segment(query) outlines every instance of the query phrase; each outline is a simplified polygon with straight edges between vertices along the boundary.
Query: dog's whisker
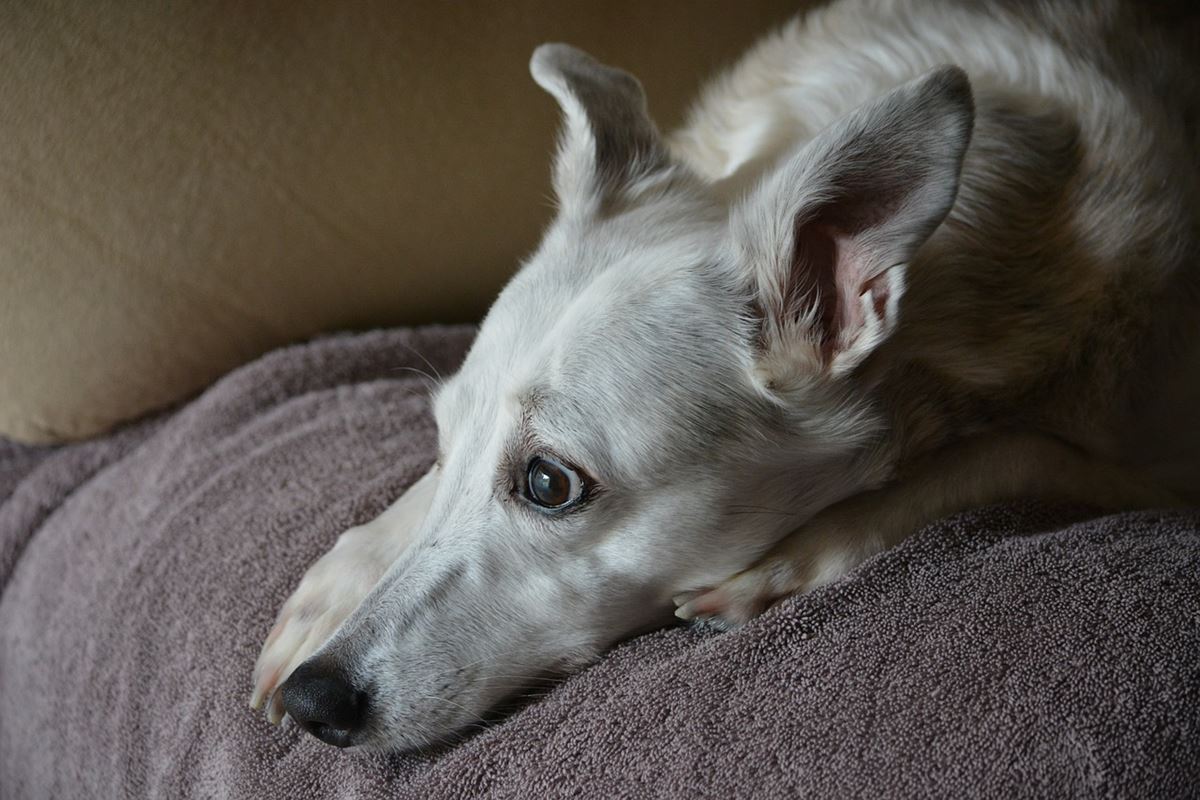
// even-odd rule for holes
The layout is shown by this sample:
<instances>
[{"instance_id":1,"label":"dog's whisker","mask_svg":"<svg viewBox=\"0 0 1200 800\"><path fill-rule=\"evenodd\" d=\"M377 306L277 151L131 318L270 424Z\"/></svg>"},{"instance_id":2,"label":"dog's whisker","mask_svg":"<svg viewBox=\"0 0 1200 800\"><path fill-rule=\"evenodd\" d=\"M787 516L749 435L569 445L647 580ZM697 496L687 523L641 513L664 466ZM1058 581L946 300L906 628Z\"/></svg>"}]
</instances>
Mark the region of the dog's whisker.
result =
<instances>
[{"instance_id":1,"label":"dog's whisker","mask_svg":"<svg viewBox=\"0 0 1200 800\"><path fill-rule=\"evenodd\" d=\"M406 343L402 342L400 344L423 361L426 366L436 375L436 382L439 386L444 383L444 379L440 372L433 363L414 347Z\"/></svg>"},{"instance_id":2,"label":"dog's whisker","mask_svg":"<svg viewBox=\"0 0 1200 800\"><path fill-rule=\"evenodd\" d=\"M391 372L411 372L423 378L429 383L433 385L438 385L438 379L431 375L426 371L418 367L406 366L392 368Z\"/></svg>"}]
</instances>

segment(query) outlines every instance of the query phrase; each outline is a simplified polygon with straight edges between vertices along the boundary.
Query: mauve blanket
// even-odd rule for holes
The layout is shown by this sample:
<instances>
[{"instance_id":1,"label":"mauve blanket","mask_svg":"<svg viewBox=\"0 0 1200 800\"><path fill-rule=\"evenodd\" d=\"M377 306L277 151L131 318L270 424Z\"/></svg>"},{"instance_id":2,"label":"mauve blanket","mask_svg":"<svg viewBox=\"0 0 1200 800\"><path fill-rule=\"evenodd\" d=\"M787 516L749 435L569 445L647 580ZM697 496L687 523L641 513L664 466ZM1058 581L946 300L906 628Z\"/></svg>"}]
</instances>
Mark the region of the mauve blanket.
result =
<instances>
[{"instance_id":1,"label":"mauve blanket","mask_svg":"<svg viewBox=\"0 0 1200 800\"><path fill-rule=\"evenodd\" d=\"M1096 518L1085 510L1027 504L966 513L934 525L825 590L789 600L735 633L675 628L636 638L508 718L454 747L387 756L335 750L291 727L273 728L246 706L253 660L278 608L306 568L344 529L380 513L431 461L434 436L419 369L451 370L471 340L469 328L429 328L333 338L280 351L229 375L184 409L101 440L55 450L0 445L0 796L6 798L229 797L823 797L974 796L1195 797L1200 785L1200 512L1140 513Z\"/></svg>"}]
</instances>

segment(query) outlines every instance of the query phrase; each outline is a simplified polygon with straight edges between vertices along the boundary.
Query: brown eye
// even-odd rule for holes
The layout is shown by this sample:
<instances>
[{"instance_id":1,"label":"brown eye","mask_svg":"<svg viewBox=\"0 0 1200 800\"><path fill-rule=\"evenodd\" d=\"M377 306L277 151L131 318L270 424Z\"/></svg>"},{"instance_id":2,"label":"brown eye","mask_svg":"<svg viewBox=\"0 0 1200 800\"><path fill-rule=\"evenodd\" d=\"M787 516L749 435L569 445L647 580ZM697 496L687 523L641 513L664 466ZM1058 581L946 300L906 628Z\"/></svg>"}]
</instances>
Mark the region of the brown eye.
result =
<instances>
[{"instance_id":1,"label":"brown eye","mask_svg":"<svg viewBox=\"0 0 1200 800\"><path fill-rule=\"evenodd\" d=\"M575 471L551 459L536 456L529 462L527 474L526 489L527 497L536 504L548 509L559 509L575 503L582 494L582 481Z\"/></svg>"}]
</instances>

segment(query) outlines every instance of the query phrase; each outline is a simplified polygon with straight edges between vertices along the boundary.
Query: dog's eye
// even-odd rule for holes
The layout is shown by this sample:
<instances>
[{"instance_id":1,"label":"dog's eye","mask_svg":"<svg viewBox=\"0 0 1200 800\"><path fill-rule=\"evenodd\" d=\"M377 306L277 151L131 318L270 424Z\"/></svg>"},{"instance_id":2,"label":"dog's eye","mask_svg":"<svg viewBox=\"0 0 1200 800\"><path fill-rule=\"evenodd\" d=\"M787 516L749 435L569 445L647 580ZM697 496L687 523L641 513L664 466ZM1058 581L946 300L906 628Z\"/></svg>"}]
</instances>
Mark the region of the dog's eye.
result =
<instances>
[{"instance_id":1,"label":"dog's eye","mask_svg":"<svg viewBox=\"0 0 1200 800\"><path fill-rule=\"evenodd\" d=\"M529 461L526 484L526 492L528 499L538 505L548 509L561 509L578 501L582 495L583 486L580 476L573 470L554 460L543 457L536 457Z\"/></svg>"}]
</instances>

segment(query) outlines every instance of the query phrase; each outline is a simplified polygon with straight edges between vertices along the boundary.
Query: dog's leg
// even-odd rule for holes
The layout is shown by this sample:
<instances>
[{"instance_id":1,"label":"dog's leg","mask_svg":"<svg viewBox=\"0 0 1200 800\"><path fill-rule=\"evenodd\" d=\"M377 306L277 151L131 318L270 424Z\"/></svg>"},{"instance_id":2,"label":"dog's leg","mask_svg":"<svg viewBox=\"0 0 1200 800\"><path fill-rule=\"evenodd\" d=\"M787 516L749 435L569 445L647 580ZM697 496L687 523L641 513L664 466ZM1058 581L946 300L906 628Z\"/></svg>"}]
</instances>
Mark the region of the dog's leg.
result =
<instances>
[{"instance_id":1,"label":"dog's leg","mask_svg":"<svg viewBox=\"0 0 1200 800\"><path fill-rule=\"evenodd\" d=\"M430 506L437 480L435 467L416 482L394 503L374 520L343 532L331 550L310 567L297 588L283 606L262 648L255 667L251 707L259 708L267 701L267 715L274 724L282 720L283 710L276 690L295 668L322 646L365 597L409 544Z\"/></svg>"},{"instance_id":2,"label":"dog's leg","mask_svg":"<svg viewBox=\"0 0 1200 800\"><path fill-rule=\"evenodd\" d=\"M1092 459L1064 442L1034 434L1003 434L968 440L950 446L925 458L885 488L854 496L821 512L795 532L787 536L755 564L714 589L677 595L677 616L683 619L706 619L726 628L743 624L778 598L833 582L869 556L895 544L928 523L958 511L1005 500L1031 498L1077 501L1115 510L1176 505L1178 498L1121 468Z\"/></svg>"}]
</instances>

